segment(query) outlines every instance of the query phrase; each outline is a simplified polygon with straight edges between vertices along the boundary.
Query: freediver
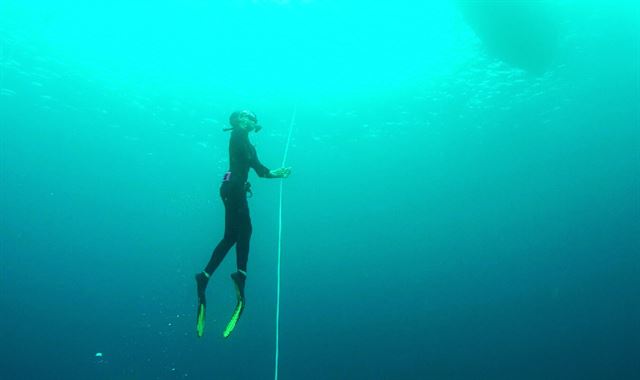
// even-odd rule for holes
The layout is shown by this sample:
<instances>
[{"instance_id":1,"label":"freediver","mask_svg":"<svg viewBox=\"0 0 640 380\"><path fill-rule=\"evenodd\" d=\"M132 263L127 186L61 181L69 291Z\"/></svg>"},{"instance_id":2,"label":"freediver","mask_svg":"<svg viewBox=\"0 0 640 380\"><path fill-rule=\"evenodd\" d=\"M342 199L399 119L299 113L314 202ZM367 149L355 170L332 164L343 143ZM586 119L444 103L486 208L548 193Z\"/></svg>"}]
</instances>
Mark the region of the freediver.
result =
<instances>
[{"instance_id":1,"label":"freediver","mask_svg":"<svg viewBox=\"0 0 640 380\"><path fill-rule=\"evenodd\" d=\"M231 334L244 308L245 300L244 291L247 274L247 265L252 227L247 198L247 194L252 195L250 182L247 182L249 169L253 168L259 177L266 178L287 178L291 173L291 168L287 167L270 170L259 161L255 148L249 140L249 133L261 131L261 127L257 122L256 114L245 110L233 112L229 120L231 127L223 130L231 132L229 144L229 169L223 176L220 193L225 209L225 225L223 237L213 251L210 260L203 271L195 275L197 287L198 306L197 311L197 333L199 337L203 335L206 309L206 288L210 278L233 246L236 246L237 271L231 274L231 278L235 287L237 300L236 308L223 334L225 338Z\"/></svg>"}]
</instances>

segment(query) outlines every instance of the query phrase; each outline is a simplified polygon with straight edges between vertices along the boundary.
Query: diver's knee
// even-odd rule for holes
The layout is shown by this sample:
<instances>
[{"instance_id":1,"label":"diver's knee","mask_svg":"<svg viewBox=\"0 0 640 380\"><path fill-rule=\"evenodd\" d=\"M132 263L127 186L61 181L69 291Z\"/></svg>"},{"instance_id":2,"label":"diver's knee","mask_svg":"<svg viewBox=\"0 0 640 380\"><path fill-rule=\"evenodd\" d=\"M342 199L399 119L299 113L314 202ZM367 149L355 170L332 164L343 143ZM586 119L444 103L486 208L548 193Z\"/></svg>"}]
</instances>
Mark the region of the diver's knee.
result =
<instances>
[{"instance_id":1,"label":"diver's knee","mask_svg":"<svg viewBox=\"0 0 640 380\"><path fill-rule=\"evenodd\" d=\"M223 240L224 244L229 246L230 247L234 245L238 240L238 234L234 234L236 233L232 234L225 234L223 238Z\"/></svg>"}]
</instances>

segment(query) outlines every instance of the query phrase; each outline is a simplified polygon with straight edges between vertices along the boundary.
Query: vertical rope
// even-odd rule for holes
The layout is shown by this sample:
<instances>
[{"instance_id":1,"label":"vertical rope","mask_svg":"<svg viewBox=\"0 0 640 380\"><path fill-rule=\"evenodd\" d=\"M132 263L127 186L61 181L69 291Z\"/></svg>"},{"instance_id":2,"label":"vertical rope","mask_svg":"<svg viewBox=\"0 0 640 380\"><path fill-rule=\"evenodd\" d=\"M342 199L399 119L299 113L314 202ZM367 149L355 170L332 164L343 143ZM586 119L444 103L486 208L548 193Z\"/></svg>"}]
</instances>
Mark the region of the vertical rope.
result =
<instances>
[{"instance_id":1,"label":"vertical rope","mask_svg":"<svg viewBox=\"0 0 640 380\"><path fill-rule=\"evenodd\" d=\"M277 264L277 289L276 312L276 328L275 351L275 374L274 379L278 380L279 354L279 329L280 311L281 267L282 237L282 220L283 198L283 181L281 178L280 182L279 203L278 226L278 241ZM295 121L297 108L295 106L293 112L291 119L285 150L282 162L282 167L285 167L286 160L288 155L292 132Z\"/></svg>"}]
</instances>

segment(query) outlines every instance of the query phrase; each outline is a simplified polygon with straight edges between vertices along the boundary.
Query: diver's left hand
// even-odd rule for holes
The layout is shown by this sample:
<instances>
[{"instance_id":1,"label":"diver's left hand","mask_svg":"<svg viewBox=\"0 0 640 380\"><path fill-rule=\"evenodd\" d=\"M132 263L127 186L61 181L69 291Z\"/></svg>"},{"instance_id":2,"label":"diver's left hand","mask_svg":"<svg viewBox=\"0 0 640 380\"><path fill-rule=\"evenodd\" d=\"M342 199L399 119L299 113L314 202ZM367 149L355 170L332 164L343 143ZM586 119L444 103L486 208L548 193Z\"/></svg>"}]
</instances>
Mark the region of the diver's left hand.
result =
<instances>
[{"instance_id":1,"label":"diver's left hand","mask_svg":"<svg viewBox=\"0 0 640 380\"><path fill-rule=\"evenodd\" d=\"M279 178L287 178L291 173L291 167L283 167L281 168L275 169L270 171L270 172L274 177Z\"/></svg>"}]
</instances>

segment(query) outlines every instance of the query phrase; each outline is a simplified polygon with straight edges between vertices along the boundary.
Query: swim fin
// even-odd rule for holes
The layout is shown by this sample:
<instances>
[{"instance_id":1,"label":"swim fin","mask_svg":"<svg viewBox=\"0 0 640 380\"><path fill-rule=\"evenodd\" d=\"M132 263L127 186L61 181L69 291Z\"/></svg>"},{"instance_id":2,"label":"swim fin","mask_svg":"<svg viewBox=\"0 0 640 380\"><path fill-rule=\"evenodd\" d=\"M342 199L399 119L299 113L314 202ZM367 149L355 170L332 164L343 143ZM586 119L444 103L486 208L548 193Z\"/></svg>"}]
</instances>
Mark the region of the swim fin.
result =
<instances>
[{"instance_id":1,"label":"swim fin","mask_svg":"<svg viewBox=\"0 0 640 380\"><path fill-rule=\"evenodd\" d=\"M233 331L243 312L245 303L244 293L245 275L239 272L236 272L230 275L235 288L236 293L237 303L233 313L223 333L223 338L228 338Z\"/></svg>"},{"instance_id":2,"label":"swim fin","mask_svg":"<svg viewBox=\"0 0 640 380\"><path fill-rule=\"evenodd\" d=\"M203 273L199 273L195 275L197 285L197 295L198 299L196 327L196 332L198 337L202 337L204 333L206 313L206 301L205 292L208 281L208 279Z\"/></svg>"}]
</instances>

